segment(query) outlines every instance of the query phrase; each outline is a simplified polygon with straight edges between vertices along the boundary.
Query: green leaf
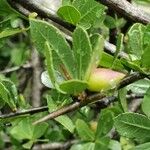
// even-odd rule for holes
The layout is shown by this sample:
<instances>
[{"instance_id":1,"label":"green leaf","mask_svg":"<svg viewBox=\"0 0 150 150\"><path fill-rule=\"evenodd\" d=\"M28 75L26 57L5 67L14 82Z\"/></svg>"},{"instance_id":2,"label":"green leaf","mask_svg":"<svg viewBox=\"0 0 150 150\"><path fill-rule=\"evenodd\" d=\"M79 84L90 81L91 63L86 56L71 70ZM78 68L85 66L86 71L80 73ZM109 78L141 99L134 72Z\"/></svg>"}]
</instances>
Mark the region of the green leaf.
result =
<instances>
[{"instance_id":1,"label":"green leaf","mask_svg":"<svg viewBox=\"0 0 150 150\"><path fill-rule=\"evenodd\" d=\"M109 137L103 137L95 141L95 145L94 150L108 150L109 143L110 141Z\"/></svg>"},{"instance_id":2,"label":"green leaf","mask_svg":"<svg viewBox=\"0 0 150 150\"><path fill-rule=\"evenodd\" d=\"M102 54L104 46L104 40L102 36L98 34L95 34L90 38L91 42L93 51L92 52L91 56L90 63L86 72L85 79L86 80L88 80L91 73L96 67L97 69L98 64L99 66L99 61L101 61Z\"/></svg>"},{"instance_id":3,"label":"green leaf","mask_svg":"<svg viewBox=\"0 0 150 150\"><path fill-rule=\"evenodd\" d=\"M149 69L150 67L150 58L149 60L150 56L150 43L144 50L144 52L142 56L142 61L141 59L142 63L141 61L142 64L142 67L145 67Z\"/></svg>"},{"instance_id":4,"label":"green leaf","mask_svg":"<svg viewBox=\"0 0 150 150\"><path fill-rule=\"evenodd\" d=\"M134 59L138 60L136 59L141 59L141 58L143 51L143 45L144 47L143 43L144 45L143 40L144 36L145 26L139 23L135 23L130 29L127 34L128 39L127 48L128 53L135 56L136 58ZM133 60L132 57L131 59Z\"/></svg>"},{"instance_id":5,"label":"green leaf","mask_svg":"<svg viewBox=\"0 0 150 150\"><path fill-rule=\"evenodd\" d=\"M60 116L54 119L61 124L72 133L74 132L74 129L75 127L72 121L67 115L62 115L64 116Z\"/></svg>"},{"instance_id":6,"label":"green leaf","mask_svg":"<svg viewBox=\"0 0 150 150\"><path fill-rule=\"evenodd\" d=\"M106 135L107 135L108 132L112 129L113 125L113 112L109 109L105 109L101 111L99 117L97 128L96 133L96 139L98 139Z\"/></svg>"},{"instance_id":7,"label":"green leaf","mask_svg":"<svg viewBox=\"0 0 150 150\"><path fill-rule=\"evenodd\" d=\"M85 75L87 71L88 67L90 64L90 62L92 54L92 48L90 42L90 40L87 33L83 28L79 27L77 28L76 28L73 34L73 49L76 62L77 66L76 69L78 73L77 75L78 79L79 79L83 80L85 77Z\"/></svg>"},{"instance_id":8,"label":"green leaf","mask_svg":"<svg viewBox=\"0 0 150 150\"><path fill-rule=\"evenodd\" d=\"M67 6L67 5L60 7L57 12L58 16L59 16L66 21L74 25L75 25L79 22L81 15L79 11L74 7L70 5Z\"/></svg>"},{"instance_id":9,"label":"green leaf","mask_svg":"<svg viewBox=\"0 0 150 150\"><path fill-rule=\"evenodd\" d=\"M16 111L16 106L14 100L13 100L9 91L4 85L4 83L3 85L0 81L0 97L3 101L7 103L13 111Z\"/></svg>"},{"instance_id":10,"label":"green leaf","mask_svg":"<svg viewBox=\"0 0 150 150\"><path fill-rule=\"evenodd\" d=\"M60 108L60 106L61 108L65 100L67 100L69 97L65 95L58 93L55 92L50 94L55 94L55 96L51 95L53 96L48 96L47 99L49 111L50 112L54 111ZM75 128L74 124L70 118L70 117L66 115L63 115L58 117L54 119L66 128L66 129L72 133L74 132L74 128ZM61 104L57 104L57 102L59 102L60 100Z\"/></svg>"},{"instance_id":11,"label":"green leaf","mask_svg":"<svg viewBox=\"0 0 150 150\"><path fill-rule=\"evenodd\" d=\"M13 29L6 29L1 32L0 33L0 38L2 38L14 35L28 30L27 28L21 29L17 29L11 28Z\"/></svg>"},{"instance_id":12,"label":"green leaf","mask_svg":"<svg viewBox=\"0 0 150 150\"><path fill-rule=\"evenodd\" d=\"M123 39L124 35L121 33L120 33L117 38L117 42L116 51L114 55L114 60L112 65L112 69L114 64L115 64L115 60L116 61L118 56L120 52L123 48Z\"/></svg>"},{"instance_id":13,"label":"green leaf","mask_svg":"<svg viewBox=\"0 0 150 150\"><path fill-rule=\"evenodd\" d=\"M48 124L46 123L45 122L37 125L33 125L32 122L33 122L31 118L24 118L24 119L20 121L17 125L18 126L13 127L10 132L11 135L15 138L19 140L23 140L26 139L34 141L39 138L43 135L44 135L44 134L48 127Z\"/></svg>"},{"instance_id":14,"label":"green leaf","mask_svg":"<svg viewBox=\"0 0 150 150\"><path fill-rule=\"evenodd\" d=\"M34 19L30 19L30 26L32 39L38 51L44 53L45 51L45 42L47 41L51 47L52 49L52 53L53 59L54 69L58 71L58 70L65 69L66 72L70 78L75 78L76 76L75 63L73 53L64 37L58 29L52 25L51 25L44 21Z\"/></svg>"},{"instance_id":15,"label":"green leaf","mask_svg":"<svg viewBox=\"0 0 150 150\"><path fill-rule=\"evenodd\" d=\"M71 0L62 0L62 6L71 4Z\"/></svg>"},{"instance_id":16,"label":"green leaf","mask_svg":"<svg viewBox=\"0 0 150 150\"><path fill-rule=\"evenodd\" d=\"M112 150L121 150L121 145L118 141L112 140L110 140L109 145L109 149Z\"/></svg>"},{"instance_id":17,"label":"green leaf","mask_svg":"<svg viewBox=\"0 0 150 150\"><path fill-rule=\"evenodd\" d=\"M148 143L141 144L129 150L150 150L150 142L146 142Z\"/></svg>"},{"instance_id":18,"label":"green leaf","mask_svg":"<svg viewBox=\"0 0 150 150\"><path fill-rule=\"evenodd\" d=\"M100 61L99 65L106 68L111 68L112 66L112 69L117 70L123 70L124 68L124 67L119 59L115 59L117 60L114 62L114 57L111 55L105 52L103 52L102 55L102 57ZM112 65L113 63L113 67Z\"/></svg>"},{"instance_id":19,"label":"green leaf","mask_svg":"<svg viewBox=\"0 0 150 150\"><path fill-rule=\"evenodd\" d=\"M95 25L98 19L101 23L103 21L104 17L104 13L105 7L102 5L93 0L74 0L72 4L73 4L73 6L77 8L81 14L81 18L79 24L80 25L85 28L90 28L90 27Z\"/></svg>"},{"instance_id":20,"label":"green leaf","mask_svg":"<svg viewBox=\"0 0 150 150\"><path fill-rule=\"evenodd\" d=\"M128 107L126 98L127 92L126 88L123 88L119 90L118 93L118 98L121 106L124 112L128 112Z\"/></svg>"},{"instance_id":21,"label":"green leaf","mask_svg":"<svg viewBox=\"0 0 150 150\"><path fill-rule=\"evenodd\" d=\"M150 116L150 107L149 109L150 103L150 88L149 88L144 96L144 98L142 102L142 110L149 118Z\"/></svg>"},{"instance_id":22,"label":"green leaf","mask_svg":"<svg viewBox=\"0 0 150 150\"><path fill-rule=\"evenodd\" d=\"M53 63L52 53L52 49L49 44L48 41L45 41L45 52L46 62L47 66L48 74L53 85L55 88L55 81L56 81L55 77L55 73Z\"/></svg>"},{"instance_id":23,"label":"green leaf","mask_svg":"<svg viewBox=\"0 0 150 150\"><path fill-rule=\"evenodd\" d=\"M116 129L119 133L120 135L130 138L144 139L148 137L150 137L150 120L145 116L140 114L134 113L126 113L122 114L116 117L114 121L114 125Z\"/></svg>"},{"instance_id":24,"label":"green leaf","mask_svg":"<svg viewBox=\"0 0 150 150\"><path fill-rule=\"evenodd\" d=\"M22 16L20 17L27 18L16 11L16 10L11 7L10 6L7 1L8 0L1 0L0 3L1 3L0 8L0 13L1 11L0 15L6 17L7 16L11 16L9 15L13 16L12 15L18 16Z\"/></svg>"},{"instance_id":25,"label":"green leaf","mask_svg":"<svg viewBox=\"0 0 150 150\"><path fill-rule=\"evenodd\" d=\"M107 27L111 29L116 28L116 20L112 17L107 15L104 22Z\"/></svg>"},{"instance_id":26,"label":"green leaf","mask_svg":"<svg viewBox=\"0 0 150 150\"><path fill-rule=\"evenodd\" d=\"M18 93L16 85L11 81L7 79L3 79L2 81L2 85L3 83L8 90L10 94L10 98L15 102L13 103L17 103L18 101Z\"/></svg>"},{"instance_id":27,"label":"green leaf","mask_svg":"<svg viewBox=\"0 0 150 150\"><path fill-rule=\"evenodd\" d=\"M149 89L150 85L150 81L146 79L142 79L142 80L137 81L127 86L127 90L129 91L129 90L133 92L134 93L141 94L145 94L148 89Z\"/></svg>"},{"instance_id":28,"label":"green leaf","mask_svg":"<svg viewBox=\"0 0 150 150\"><path fill-rule=\"evenodd\" d=\"M78 94L86 89L88 85L87 82L80 80L67 80L69 81L65 81L61 84L59 86L60 89L68 94L74 94L74 95Z\"/></svg>"},{"instance_id":29,"label":"green leaf","mask_svg":"<svg viewBox=\"0 0 150 150\"><path fill-rule=\"evenodd\" d=\"M80 119L79 118L76 122L76 128L79 135L82 140L89 141L93 141L94 139L94 133L89 127L87 123Z\"/></svg>"},{"instance_id":30,"label":"green leaf","mask_svg":"<svg viewBox=\"0 0 150 150\"><path fill-rule=\"evenodd\" d=\"M32 141L30 141L22 145L25 149L31 149L33 144L35 143Z\"/></svg>"}]
</instances>

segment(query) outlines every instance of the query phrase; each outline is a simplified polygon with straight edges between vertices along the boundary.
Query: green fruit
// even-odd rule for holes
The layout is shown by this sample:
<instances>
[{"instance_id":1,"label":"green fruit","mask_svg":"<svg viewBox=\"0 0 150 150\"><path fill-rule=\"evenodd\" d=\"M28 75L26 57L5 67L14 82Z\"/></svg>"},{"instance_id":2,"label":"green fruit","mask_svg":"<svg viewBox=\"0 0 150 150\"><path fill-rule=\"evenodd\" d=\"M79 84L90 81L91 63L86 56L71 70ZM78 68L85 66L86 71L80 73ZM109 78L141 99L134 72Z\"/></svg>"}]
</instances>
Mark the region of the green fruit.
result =
<instances>
[{"instance_id":1,"label":"green fruit","mask_svg":"<svg viewBox=\"0 0 150 150\"><path fill-rule=\"evenodd\" d=\"M114 71L110 69L98 68L94 70L91 74L88 81L88 90L95 92L103 91L114 88L120 81L121 79L125 77L125 74L115 71Z\"/></svg>"}]
</instances>

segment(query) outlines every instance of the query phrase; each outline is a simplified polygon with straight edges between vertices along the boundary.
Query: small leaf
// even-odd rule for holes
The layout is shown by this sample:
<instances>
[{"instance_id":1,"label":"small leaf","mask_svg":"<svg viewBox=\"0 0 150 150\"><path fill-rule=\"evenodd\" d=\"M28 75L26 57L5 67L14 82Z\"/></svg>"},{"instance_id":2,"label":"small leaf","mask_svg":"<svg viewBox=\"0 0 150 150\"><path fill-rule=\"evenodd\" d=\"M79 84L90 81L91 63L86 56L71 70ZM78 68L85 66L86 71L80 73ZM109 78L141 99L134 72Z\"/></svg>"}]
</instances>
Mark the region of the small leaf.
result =
<instances>
[{"instance_id":1,"label":"small leaf","mask_svg":"<svg viewBox=\"0 0 150 150\"><path fill-rule=\"evenodd\" d=\"M142 56L142 61L141 59L142 63L141 61L142 64L142 67L145 67L149 69L150 67L150 58L149 60L150 56L150 43L144 50L144 52Z\"/></svg>"},{"instance_id":2,"label":"small leaf","mask_svg":"<svg viewBox=\"0 0 150 150\"><path fill-rule=\"evenodd\" d=\"M41 81L45 86L49 88L54 88L52 89L56 88L54 87L50 78L47 71L43 71L45 72L42 72L41 77ZM56 82L59 84L63 83L64 79L61 74L57 71L55 71L55 74Z\"/></svg>"},{"instance_id":3,"label":"small leaf","mask_svg":"<svg viewBox=\"0 0 150 150\"><path fill-rule=\"evenodd\" d=\"M16 106L14 100L13 100L9 91L4 85L4 83L3 85L0 81L0 96L2 99L4 101L8 104L13 111L16 111Z\"/></svg>"},{"instance_id":4,"label":"small leaf","mask_svg":"<svg viewBox=\"0 0 150 150\"><path fill-rule=\"evenodd\" d=\"M145 114L149 117L150 117L150 107L149 109L150 103L150 88L149 88L144 96L144 98L142 102L142 109Z\"/></svg>"},{"instance_id":5,"label":"small leaf","mask_svg":"<svg viewBox=\"0 0 150 150\"><path fill-rule=\"evenodd\" d=\"M79 24L81 26L87 29L91 27L92 26L96 26L94 25L98 22L96 21L99 20L99 24L104 20L105 12L104 14L105 7L99 3L95 2L97 1L91 0L74 0L72 4L72 5L78 9L81 14L81 18Z\"/></svg>"},{"instance_id":6,"label":"small leaf","mask_svg":"<svg viewBox=\"0 0 150 150\"><path fill-rule=\"evenodd\" d=\"M54 119L61 124L67 129L68 129L68 132L69 130L72 134L74 131L74 129L75 127L71 119L66 115L61 115L63 116L60 116Z\"/></svg>"},{"instance_id":7,"label":"small leaf","mask_svg":"<svg viewBox=\"0 0 150 150\"><path fill-rule=\"evenodd\" d=\"M112 150L121 150L121 145L118 141L112 140L110 140L109 145L109 149Z\"/></svg>"},{"instance_id":8,"label":"small leaf","mask_svg":"<svg viewBox=\"0 0 150 150\"><path fill-rule=\"evenodd\" d=\"M115 62L116 61L118 56L120 52L123 48L123 39L124 35L121 33L120 33L117 38L117 44L116 51L114 55L114 60L112 65L112 69Z\"/></svg>"},{"instance_id":9,"label":"small leaf","mask_svg":"<svg viewBox=\"0 0 150 150\"><path fill-rule=\"evenodd\" d=\"M31 149L31 148L34 143L33 141L30 141L22 145L25 149Z\"/></svg>"},{"instance_id":10,"label":"small leaf","mask_svg":"<svg viewBox=\"0 0 150 150\"><path fill-rule=\"evenodd\" d=\"M35 140L39 138L44 134L48 127L48 124L46 123L45 122L37 125L32 125L32 121L33 123L32 119L27 117L27 118L22 119L17 125L18 126L13 127L10 132L11 135L15 138L19 140L23 140L26 139L35 141Z\"/></svg>"},{"instance_id":11,"label":"small leaf","mask_svg":"<svg viewBox=\"0 0 150 150\"><path fill-rule=\"evenodd\" d=\"M76 70L78 73L77 75L78 79L82 79L81 80L85 78L85 75L87 71L88 67L90 63L92 51L92 46L91 48L90 40L87 33L83 28L79 27L77 28L76 28L73 34L73 50L76 62L77 65Z\"/></svg>"},{"instance_id":12,"label":"small leaf","mask_svg":"<svg viewBox=\"0 0 150 150\"><path fill-rule=\"evenodd\" d=\"M85 80L88 80L91 73L96 67L97 69L97 65L98 66L100 61L101 61L103 49L104 47L104 40L102 36L98 34L94 34L91 38L92 49L93 49L90 60L90 62L85 75Z\"/></svg>"},{"instance_id":13,"label":"small leaf","mask_svg":"<svg viewBox=\"0 0 150 150\"><path fill-rule=\"evenodd\" d=\"M150 142L146 142L148 143L141 144L129 150L150 150Z\"/></svg>"},{"instance_id":14,"label":"small leaf","mask_svg":"<svg viewBox=\"0 0 150 150\"><path fill-rule=\"evenodd\" d=\"M4 38L9 36L13 36L13 35L29 30L27 28L25 29L17 29L11 28L13 29L6 29L0 32L0 38Z\"/></svg>"},{"instance_id":15,"label":"small leaf","mask_svg":"<svg viewBox=\"0 0 150 150\"><path fill-rule=\"evenodd\" d=\"M120 59L116 59L115 63L114 61L114 57L111 55L105 52L102 52L102 57L99 63L100 66L107 68L111 68L115 70L121 70L119 71L124 70L124 67L121 62ZM113 67L112 65L113 63Z\"/></svg>"},{"instance_id":16,"label":"small leaf","mask_svg":"<svg viewBox=\"0 0 150 150\"><path fill-rule=\"evenodd\" d=\"M136 56L135 60L136 58L136 60L141 59L141 58L143 51L143 45L144 47L143 43L145 28L145 26L139 23L135 23L130 29L127 34L128 39L127 46L127 50L129 53L130 54Z\"/></svg>"},{"instance_id":17,"label":"small leaf","mask_svg":"<svg viewBox=\"0 0 150 150\"><path fill-rule=\"evenodd\" d=\"M119 101L124 112L128 112L127 100L126 99L127 92L126 88L123 88L118 91L119 92L118 95Z\"/></svg>"},{"instance_id":18,"label":"small leaf","mask_svg":"<svg viewBox=\"0 0 150 150\"><path fill-rule=\"evenodd\" d=\"M60 93L53 92L52 94L51 92L51 96L49 96L48 95L47 100L49 111L50 112L54 111L63 106L64 101L69 99L69 97ZM75 128L74 124L70 118L70 117L66 115L61 115L63 116L60 116L54 119L66 128L66 129L72 133L74 132L74 128ZM59 102L61 102L61 104L56 104ZM55 94L55 97L52 95Z\"/></svg>"},{"instance_id":19,"label":"small leaf","mask_svg":"<svg viewBox=\"0 0 150 150\"><path fill-rule=\"evenodd\" d=\"M129 90L133 92L134 93L141 94L145 94L148 89L149 89L150 85L150 81L146 79L141 79L143 80L139 80L127 86L127 90L129 91Z\"/></svg>"},{"instance_id":20,"label":"small leaf","mask_svg":"<svg viewBox=\"0 0 150 150\"><path fill-rule=\"evenodd\" d=\"M110 139L109 137L103 137L99 139L98 138L95 142L95 145L94 150L108 150Z\"/></svg>"},{"instance_id":21,"label":"small leaf","mask_svg":"<svg viewBox=\"0 0 150 150\"><path fill-rule=\"evenodd\" d=\"M148 137L150 137L150 120L145 116L140 114L132 113L124 113L116 117L114 121L115 121L114 124L116 129L119 133L120 135L130 138L144 139Z\"/></svg>"},{"instance_id":22,"label":"small leaf","mask_svg":"<svg viewBox=\"0 0 150 150\"><path fill-rule=\"evenodd\" d=\"M68 94L74 94L74 95L78 94L86 89L88 85L87 82L80 80L67 80L69 81L64 81L63 83L59 85L60 89Z\"/></svg>"},{"instance_id":23,"label":"small leaf","mask_svg":"<svg viewBox=\"0 0 150 150\"><path fill-rule=\"evenodd\" d=\"M47 40L45 43L45 52L46 62L47 66L48 74L53 85L55 87L56 80L55 77L55 72L53 64L52 51L52 49L49 44Z\"/></svg>"},{"instance_id":24,"label":"small leaf","mask_svg":"<svg viewBox=\"0 0 150 150\"><path fill-rule=\"evenodd\" d=\"M34 19L30 19L30 26L32 39L35 44L36 47L39 52L45 53L45 42L48 42L49 45L52 49L52 53L54 69L58 71L62 71L62 66L64 71L64 68L70 78L75 78L76 76L75 63L73 53L69 45L62 34L57 28L50 24L44 21Z\"/></svg>"},{"instance_id":25,"label":"small leaf","mask_svg":"<svg viewBox=\"0 0 150 150\"><path fill-rule=\"evenodd\" d=\"M105 110L102 110L99 116L99 118L97 128L96 135L96 139L98 139L104 136L112 129L113 125L113 112L112 111L108 109L103 109Z\"/></svg>"},{"instance_id":26,"label":"small leaf","mask_svg":"<svg viewBox=\"0 0 150 150\"><path fill-rule=\"evenodd\" d=\"M57 12L58 16L59 16L66 21L74 25L75 25L79 22L81 15L79 11L74 7L70 5L67 6L67 5L60 7Z\"/></svg>"},{"instance_id":27,"label":"small leaf","mask_svg":"<svg viewBox=\"0 0 150 150\"><path fill-rule=\"evenodd\" d=\"M82 120L78 119L76 122L76 128L79 135L82 140L89 141L93 141L94 139L94 133L89 127L86 122L85 122Z\"/></svg>"}]
</instances>

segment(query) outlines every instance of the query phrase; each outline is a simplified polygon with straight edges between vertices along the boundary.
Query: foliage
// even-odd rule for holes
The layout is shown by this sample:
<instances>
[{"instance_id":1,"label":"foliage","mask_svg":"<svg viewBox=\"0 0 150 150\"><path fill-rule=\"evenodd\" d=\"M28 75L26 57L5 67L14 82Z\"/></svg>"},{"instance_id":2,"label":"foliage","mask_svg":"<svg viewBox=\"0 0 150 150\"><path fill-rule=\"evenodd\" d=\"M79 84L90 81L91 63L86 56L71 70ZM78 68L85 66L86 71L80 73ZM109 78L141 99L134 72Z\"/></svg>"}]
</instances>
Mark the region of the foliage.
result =
<instances>
[{"instance_id":1,"label":"foliage","mask_svg":"<svg viewBox=\"0 0 150 150\"><path fill-rule=\"evenodd\" d=\"M57 17L52 15L52 22L44 18L41 19L32 13L27 17L20 11L10 3L5 0L1 0L0 11L0 107L0 149L31 149L38 144L42 144L56 142L60 143L75 140L75 142L65 149L76 150L122 150L148 150L150 145L150 107L150 89L150 24L145 25L141 23L134 23L125 18L121 17L114 12L111 14L109 8L94 0L62 0L62 4L58 9L56 13ZM129 80L126 81L128 85L120 89L118 85L113 86L108 90L100 91L95 93L88 90L89 85L88 80L92 72L95 68L107 68L125 73L127 77L137 72L143 75L143 79L139 78L136 82L130 84ZM42 106L42 111L33 109L32 105L34 101L32 95L37 91L33 87L36 81L40 84L34 75L39 73L35 72L40 68L41 77L37 77L43 84L40 88L40 97ZM117 45L114 53L106 51L106 41L111 41L113 31L115 31L113 38L115 42L111 44ZM130 112L130 106L133 102L137 103L139 99L142 100L136 112ZM35 124L36 120L43 119L49 113L54 114L49 121ZM33 63L37 60L33 56L35 48L37 50L39 59L36 65ZM137 0L139 5L144 3L149 4L149 0ZM104 99L97 98L100 94L104 95ZM7 135L9 144L4 140ZM30 64L28 68L24 67L24 64ZM127 57L121 57L123 53ZM59 26L64 24L64 28ZM40 66L36 66L39 62Z\"/></svg>"}]
</instances>

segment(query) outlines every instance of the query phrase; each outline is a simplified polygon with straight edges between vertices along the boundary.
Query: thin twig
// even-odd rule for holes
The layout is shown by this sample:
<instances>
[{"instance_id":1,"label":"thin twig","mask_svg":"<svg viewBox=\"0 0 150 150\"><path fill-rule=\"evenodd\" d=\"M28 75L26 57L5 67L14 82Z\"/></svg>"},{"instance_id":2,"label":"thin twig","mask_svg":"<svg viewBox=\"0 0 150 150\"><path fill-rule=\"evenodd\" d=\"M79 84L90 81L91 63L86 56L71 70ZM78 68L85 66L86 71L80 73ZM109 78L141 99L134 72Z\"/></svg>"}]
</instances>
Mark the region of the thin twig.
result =
<instances>
[{"instance_id":1,"label":"thin twig","mask_svg":"<svg viewBox=\"0 0 150 150\"><path fill-rule=\"evenodd\" d=\"M26 110L18 112L8 114L0 115L0 119L4 119L11 118L15 117L29 114L30 115L31 115L42 112L47 111L48 111L48 106L42 106L44 107L39 107ZM117 97L115 96L110 96L102 98L99 102L98 100L98 104L104 108L106 107L117 100ZM126 96L127 100L140 99L142 99L144 96L144 94L132 94L134 93L130 94ZM96 97L97 99L97 96Z\"/></svg>"},{"instance_id":2,"label":"thin twig","mask_svg":"<svg viewBox=\"0 0 150 150\"><path fill-rule=\"evenodd\" d=\"M33 146L32 150L50 150L63 149L63 150L67 149L74 144L78 143L78 140L70 140L72 141L62 142L58 142L43 144L37 144Z\"/></svg>"},{"instance_id":3,"label":"thin twig","mask_svg":"<svg viewBox=\"0 0 150 150\"><path fill-rule=\"evenodd\" d=\"M61 115L65 114L69 112L71 112L89 104L92 103L102 100L103 98L107 98L105 94L101 93L96 93L98 94L95 94L86 98L84 101L76 102L73 103L57 110L53 112L52 112L46 116L34 122L33 124L37 124L48 120L51 119L55 118ZM133 74L128 76L121 81L117 88L118 89L120 89L140 79L144 78L144 75L139 73L135 73Z\"/></svg>"},{"instance_id":4,"label":"thin twig","mask_svg":"<svg viewBox=\"0 0 150 150\"><path fill-rule=\"evenodd\" d=\"M7 74L12 72L17 71L21 69L30 69L32 67L30 63L25 64L20 66L16 66L11 68L8 68L4 70L0 71L0 74Z\"/></svg>"},{"instance_id":5,"label":"thin twig","mask_svg":"<svg viewBox=\"0 0 150 150\"><path fill-rule=\"evenodd\" d=\"M132 20L132 21L139 22L146 24L150 22L150 15L141 9L130 3L126 0L96 0L103 4L111 8L115 11L119 13L120 15L120 13L125 17Z\"/></svg>"},{"instance_id":6,"label":"thin twig","mask_svg":"<svg viewBox=\"0 0 150 150\"><path fill-rule=\"evenodd\" d=\"M20 111L14 113L4 114L5 115L0 115L0 119L4 119L11 118L15 117L29 114L32 115L36 113L45 112L43 111L48 111L48 106L44 106L42 107L34 108L22 111L18 112Z\"/></svg>"}]
</instances>

